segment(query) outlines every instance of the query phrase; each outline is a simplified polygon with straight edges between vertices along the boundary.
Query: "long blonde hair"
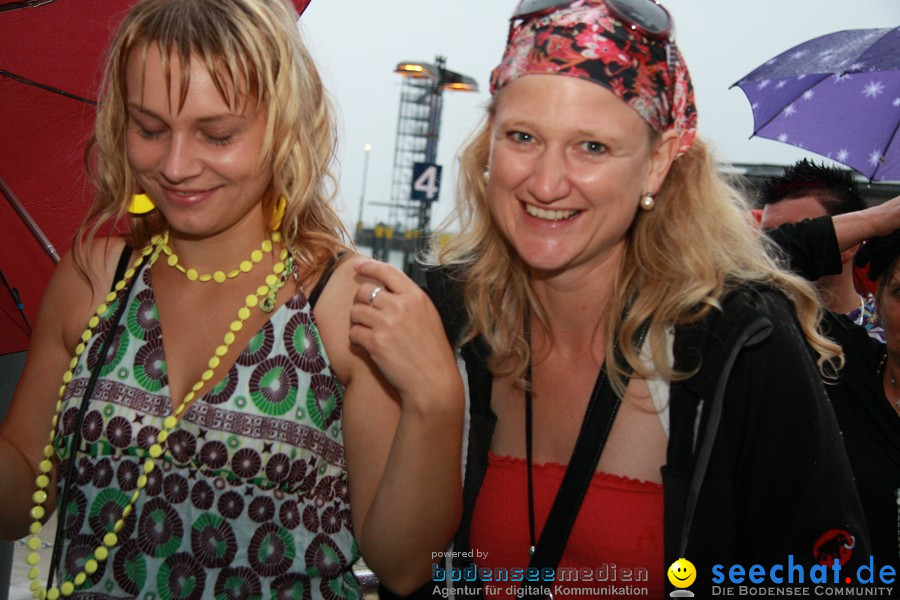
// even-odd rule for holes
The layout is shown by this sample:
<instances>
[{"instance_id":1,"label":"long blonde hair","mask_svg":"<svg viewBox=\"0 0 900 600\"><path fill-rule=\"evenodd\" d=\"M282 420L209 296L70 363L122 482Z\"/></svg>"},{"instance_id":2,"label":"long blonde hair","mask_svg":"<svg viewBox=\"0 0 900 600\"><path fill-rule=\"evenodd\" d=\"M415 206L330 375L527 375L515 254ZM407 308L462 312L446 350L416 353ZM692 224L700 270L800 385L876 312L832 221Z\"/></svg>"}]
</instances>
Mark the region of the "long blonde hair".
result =
<instances>
[{"instance_id":1,"label":"long blonde hair","mask_svg":"<svg viewBox=\"0 0 900 600\"><path fill-rule=\"evenodd\" d=\"M142 0L129 11L109 47L98 105L95 129L88 150L89 169L98 193L77 235L76 258L82 266L86 263L85 246L104 225L121 223L136 184L126 156L126 64L132 50L158 45L169 85L171 85L170 57L176 57L182 66L181 103L186 99L190 60L200 60L207 67L222 98L231 106L243 100L255 102L266 114L265 150L259 159L260 165L271 164L272 176L271 189L263 200L268 215L273 211L276 198L286 198L286 209L281 230L286 243L302 270L315 275L325 267L322 259L346 248L345 239L350 239L331 203L337 188L332 169L336 139L336 128L331 103L314 63L298 32L296 11L287 0ZM139 248L168 227L158 209L145 216L129 217L124 234L130 246Z\"/></svg>"},{"instance_id":2,"label":"long blonde hair","mask_svg":"<svg viewBox=\"0 0 900 600\"><path fill-rule=\"evenodd\" d=\"M626 254L613 285L607 323L605 340L607 363L612 372L622 374L624 365L615 363L612 348L617 339L625 360L641 378L656 374L670 380L682 379L689 374L675 372L667 363L667 331L671 326L696 322L720 305L721 300L736 288L747 283L763 283L783 292L795 307L802 332L818 354L819 371L831 377L842 362L841 348L823 335L818 325L822 309L813 287L803 279L782 269L766 249L771 243L748 223L748 207L740 193L723 178L705 144L698 138L688 152L674 162L658 195L655 210L639 213L628 234ZM523 333L523 323L530 313L549 334L548 319L533 288L527 268L495 224L488 206L484 175L490 152L490 127L487 121L465 147L460 159L460 190L455 217L461 231L437 252L438 263L454 266L464 280L464 296L470 325L460 343L482 336L490 350L489 368L495 376L512 376L521 382L530 359L530 349ZM634 335L645 321L649 325L648 338L654 367L652 371L639 360ZM627 317L621 318L629 301ZM616 391L624 394L621 384Z\"/></svg>"}]
</instances>

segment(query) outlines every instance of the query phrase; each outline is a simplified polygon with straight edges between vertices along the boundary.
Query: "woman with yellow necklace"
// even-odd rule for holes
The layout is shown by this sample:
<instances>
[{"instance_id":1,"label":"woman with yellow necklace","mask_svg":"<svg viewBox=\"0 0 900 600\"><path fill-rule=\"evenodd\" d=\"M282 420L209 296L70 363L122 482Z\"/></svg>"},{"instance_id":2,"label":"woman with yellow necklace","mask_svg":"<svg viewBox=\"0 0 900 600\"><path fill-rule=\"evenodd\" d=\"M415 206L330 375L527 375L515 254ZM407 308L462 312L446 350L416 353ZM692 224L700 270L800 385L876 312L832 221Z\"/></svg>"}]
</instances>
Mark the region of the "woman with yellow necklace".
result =
<instances>
[{"instance_id":1,"label":"woman with yellow necklace","mask_svg":"<svg viewBox=\"0 0 900 600\"><path fill-rule=\"evenodd\" d=\"M0 472L5 480L0 505L0 535L11 540L30 533L29 548L39 549L42 522L56 508L59 512L56 564L42 565L36 551L28 557L35 596L200 598L214 596L356 598L361 593L350 568L361 553L378 576L396 590L412 589L428 578L431 553L445 548L457 523L460 500L457 454L462 418L462 384L436 312L419 289L395 269L355 257L342 242L344 231L328 200L335 129L329 102L296 27L297 12L284 0L142 0L128 13L111 46L101 93L91 157L98 193L72 254L63 260L48 287L26 366L0 434ZM420 314L432 327L416 332L415 351L406 356L379 346L378 330L402 314ZM124 237L94 238L100 227L121 222L127 207ZM437 374L425 387L418 379L424 371Z\"/></svg>"}]
</instances>

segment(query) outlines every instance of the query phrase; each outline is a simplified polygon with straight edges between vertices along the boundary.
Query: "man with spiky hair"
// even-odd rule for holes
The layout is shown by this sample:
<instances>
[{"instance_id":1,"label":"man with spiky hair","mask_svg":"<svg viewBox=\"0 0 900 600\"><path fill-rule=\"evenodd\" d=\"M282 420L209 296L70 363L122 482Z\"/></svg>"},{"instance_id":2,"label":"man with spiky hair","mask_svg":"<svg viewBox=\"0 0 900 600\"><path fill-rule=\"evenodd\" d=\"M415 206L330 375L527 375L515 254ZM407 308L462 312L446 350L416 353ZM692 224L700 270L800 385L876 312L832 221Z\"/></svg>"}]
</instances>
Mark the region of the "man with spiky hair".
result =
<instances>
[{"instance_id":1,"label":"man with spiky hair","mask_svg":"<svg viewBox=\"0 0 900 600\"><path fill-rule=\"evenodd\" d=\"M832 216L858 211L867 207L850 170L819 165L804 159L785 169L784 173L765 182L759 194L759 201L763 207L761 226L763 230L771 230L786 224L828 215ZM815 283L825 306L833 312L844 314L853 322L866 327L872 337L883 341L883 332L875 310L874 297L870 294L861 295L855 287L853 277L853 258L859 247L854 246L841 252L841 272L821 277Z\"/></svg>"}]
</instances>

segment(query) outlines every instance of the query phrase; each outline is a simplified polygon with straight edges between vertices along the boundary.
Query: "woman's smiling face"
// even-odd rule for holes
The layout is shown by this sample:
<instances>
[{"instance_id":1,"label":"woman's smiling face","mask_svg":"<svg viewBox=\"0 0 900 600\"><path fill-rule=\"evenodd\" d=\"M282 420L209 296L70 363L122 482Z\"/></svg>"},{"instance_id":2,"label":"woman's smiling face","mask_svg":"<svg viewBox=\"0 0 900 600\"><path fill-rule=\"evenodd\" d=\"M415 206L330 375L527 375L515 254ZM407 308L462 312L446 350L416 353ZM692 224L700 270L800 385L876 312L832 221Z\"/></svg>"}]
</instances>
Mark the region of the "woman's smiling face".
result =
<instances>
[{"instance_id":1,"label":"woman's smiling face","mask_svg":"<svg viewBox=\"0 0 900 600\"><path fill-rule=\"evenodd\" d=\"M555 272L585 264L589 266L621 255L642 195L657 192L674 157L674 134L655 135L646 122L614 93L595 83L568 76L550 75L526 75L506 85L499 93L491 123L490 179L488 186L488 200L492 216L505 237L533 270Z\"/></svg>"},{"instance_id":2,"label":"woman's smiling face","mask_svg":"<svg viewBox=\"0 0 900 600\"><path fill-rule=\"evenodd\" d=\"M171 87L167 84L158 47L154 44L146 48L138 47L131 51L126 68L128 125L126 143L129 162L142 189L150 195L164 215L171 229L189 235L207 235L219 233L246 219L264 219L260 201L270 185L271 168L259 164L263 152L266 126L265 113L244 97L230 104L222 97L202 58L194 57L189 66L190 80L183 104L180 97L181 70L186 67L174 56L170 57Z\"/></svg>"}]
</instances>

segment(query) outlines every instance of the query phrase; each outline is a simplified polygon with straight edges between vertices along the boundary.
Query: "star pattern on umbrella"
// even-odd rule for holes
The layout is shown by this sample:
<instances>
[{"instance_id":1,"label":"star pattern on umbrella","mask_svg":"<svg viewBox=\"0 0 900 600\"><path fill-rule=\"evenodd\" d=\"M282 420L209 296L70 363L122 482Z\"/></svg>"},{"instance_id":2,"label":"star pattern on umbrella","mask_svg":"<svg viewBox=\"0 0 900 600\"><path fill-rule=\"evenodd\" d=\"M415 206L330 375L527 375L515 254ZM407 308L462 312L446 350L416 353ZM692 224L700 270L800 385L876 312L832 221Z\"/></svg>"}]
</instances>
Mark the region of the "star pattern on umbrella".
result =
<instances>
[{"instance_id":1,"label":"star pattern on umbrella","mask_svg":"<svg viewBox=\"0 0 900 600\"><path fill-rule=\"evenodd\" d=\"M864 86L862 93L869 98L875 98L884 92L885 87L881 81L872 80L868 84Z\"/></svg>"},{"instance_id":2,"label":"star pattern on umbrella","mask_svg":"<svg viewBox=\"0 0 900 600\"><path fill-rule=\"evenodd\" d=\"M900 118L900 54L900 27L869 30L845 30L808 40L767 61L734 84L740 87L747 97L753 113L754 123L753 135L783 142L823 155L856 169L873 180L900 180L900 136L893 136Z\"/></svg>"},{"instance_id":3,"label":"star pattern on umbrella","mask_svg":"<svg viewBox=\"0 0 900 600\"><path fill-rule=\"evenodd\" d=\"M882 158L882 153L876 149L871 152L869 156L869 164L876 167L881 160Z\"/></svg>"}]
</instances>

